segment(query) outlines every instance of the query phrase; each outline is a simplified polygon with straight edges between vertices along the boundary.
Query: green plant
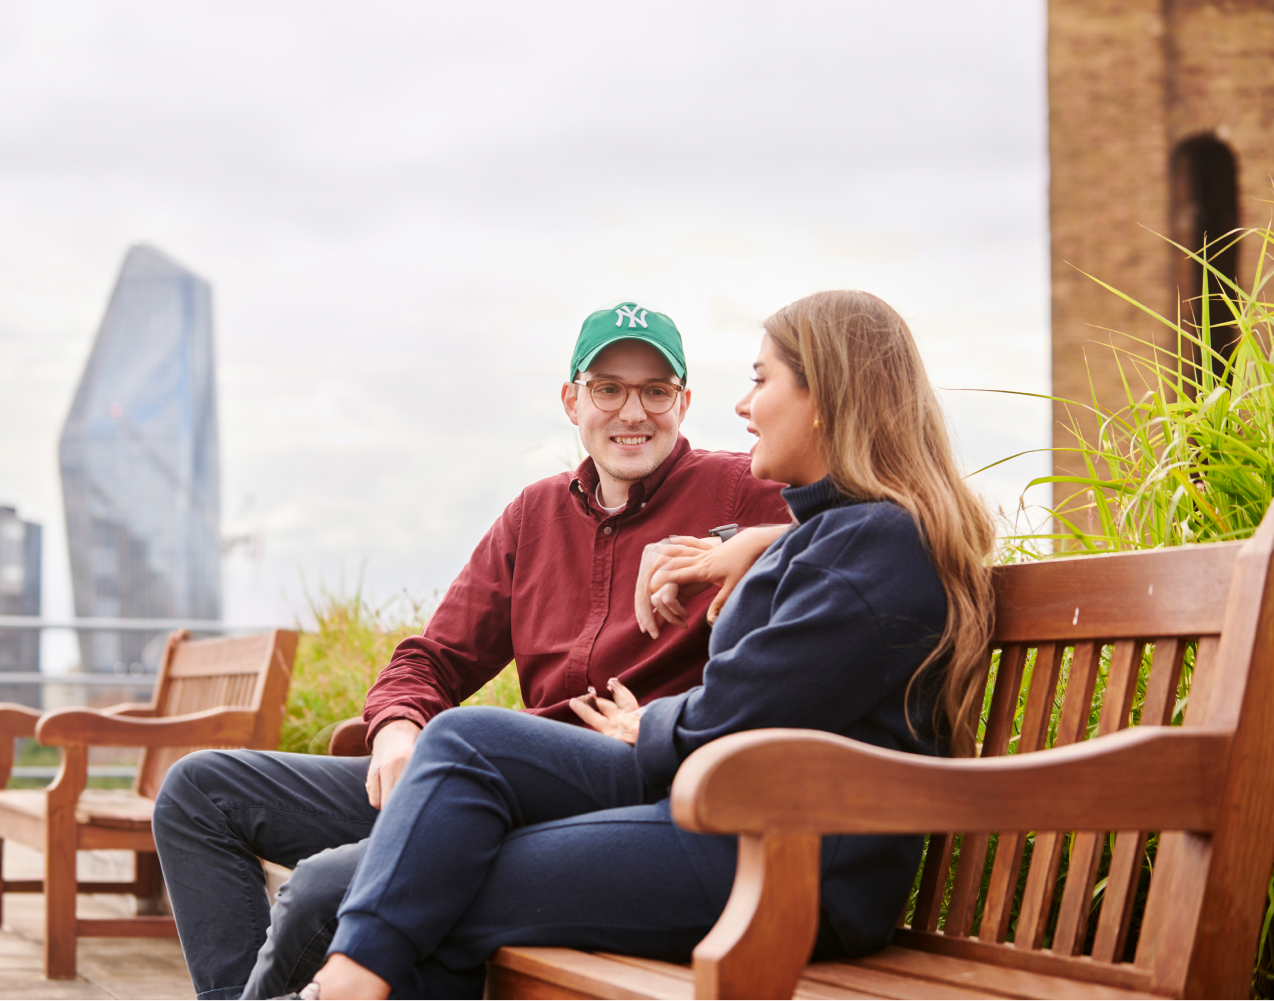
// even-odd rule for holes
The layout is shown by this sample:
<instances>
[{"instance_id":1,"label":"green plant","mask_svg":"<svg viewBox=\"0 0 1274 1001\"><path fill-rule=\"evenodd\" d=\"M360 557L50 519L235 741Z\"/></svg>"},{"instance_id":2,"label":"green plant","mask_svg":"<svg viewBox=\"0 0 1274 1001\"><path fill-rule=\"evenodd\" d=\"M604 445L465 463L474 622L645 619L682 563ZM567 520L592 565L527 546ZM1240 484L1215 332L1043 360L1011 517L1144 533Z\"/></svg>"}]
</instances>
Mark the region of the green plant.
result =
<instances>
[{"instance_id":1,"label":"green plant","mask_svg":"<svg viewBox=\"0 0 1274 1001\"><path fill-rule=\"evenodd\" d=\"M1027 486L1052 485L1057 502L1047 511L1057 530L1009 536L1005 541L1012 555L1033 559L1053 544L1058 551L1108 551L1244 538L1252 534L1274 497L1274 307L1261 297L1272 276L1274 229L1260 229L1229 234L1197 254L1178 247L1212 276L1213 293L1185 303L1173 321L1099 280L1094 280L1168 330L1177 348L1168 352L1144 338L1123 334L1124 341L1103 346L1112 352L1126 397L1118 408L1099 401L1095 391L1089 404L1046 397L1067 407L1075 445L1051 450L1083 467L1083 473L1050 475L1035 479ZM1240 239L1259 248L1252 290L1248 292L1218 270L1208 259ZM1076 415L1084 413L1097 428L1095 436ZM1221 341L1234 345L1228 354L1213 347ZM1141 346L1138 352L1121 345L1129 341Z\"/></svg>"},{"instance_id":2,"label":"green plant","mask_svg":"<svg viewBox=\"0 0 1274 1001\"><path fill-rule=\"evenodd\" d=\"M306 753L325 753L331 731L341 720L360 715L366 694L402 639L418 634L429 617L419 603L402 600L374 609L358 590L352 595L339 595L324 591L309 599L309 608L317 628L301 633L278 749ZM464 703L521 708L522 704L516 670L512 663Z\"/></svg>"}]
</instances>

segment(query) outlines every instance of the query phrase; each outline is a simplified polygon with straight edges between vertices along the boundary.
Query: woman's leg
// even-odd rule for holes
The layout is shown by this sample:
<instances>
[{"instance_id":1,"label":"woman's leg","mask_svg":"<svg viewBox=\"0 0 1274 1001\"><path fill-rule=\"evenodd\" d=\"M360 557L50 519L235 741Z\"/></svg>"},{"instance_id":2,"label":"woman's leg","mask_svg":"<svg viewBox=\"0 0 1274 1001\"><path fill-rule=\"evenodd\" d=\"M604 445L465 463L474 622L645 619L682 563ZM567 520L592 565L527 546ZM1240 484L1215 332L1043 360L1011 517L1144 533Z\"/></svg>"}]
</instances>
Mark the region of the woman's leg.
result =
<instances>
[{"instance_id":1,"label":"woman's leg","mask_svg":"<svg viewBox=\"0 0 1274 1001\"><path fill-rule=\"evenodd\" d=\"M632 747L588 730L506 710L471 708L448 711L431 721L418 740L413 757L374 830L339 916L340 924L329 951L345 954L393 985L410 982L416 962L431 955L469 908L501 853L506 836L525 826L642 803L646 792ZM605 877L605 873L582 868L571 878L585 883Z\"/></svg>"},{"instance_id":2,"label":"woman's leg","mask_svg":"<svg viewBox=\"0 0 1274 1001\"><path fill-rule=\"evenodd\" d=\"M672 821L667 799L654 804L608 810L524 828L509 835L473 903L435 953L449 968L462 969L482 962L503 945L550 945L634 954L683 963L718 919L729 896L736 870L737 839L731 836L703 836L681 830Z\"/></svg>"},{"instance_id":3,"label":"woman's leg","mask_svg":"<svg viewBox=\"0 0 1274 1001\"><path fill-rule=\"evenodd\" d=\"M683 963L721 915L730 892L736 866L736 840L731 837L707 837L682 831L672 823L666 799L656 804L609 810L523 828L509 834L474 901L433 955L417 963L407 980L393 982L394 998L482 997L486 959L503 945L558 946L638 955Z\"/></svg>"}]
</instances>

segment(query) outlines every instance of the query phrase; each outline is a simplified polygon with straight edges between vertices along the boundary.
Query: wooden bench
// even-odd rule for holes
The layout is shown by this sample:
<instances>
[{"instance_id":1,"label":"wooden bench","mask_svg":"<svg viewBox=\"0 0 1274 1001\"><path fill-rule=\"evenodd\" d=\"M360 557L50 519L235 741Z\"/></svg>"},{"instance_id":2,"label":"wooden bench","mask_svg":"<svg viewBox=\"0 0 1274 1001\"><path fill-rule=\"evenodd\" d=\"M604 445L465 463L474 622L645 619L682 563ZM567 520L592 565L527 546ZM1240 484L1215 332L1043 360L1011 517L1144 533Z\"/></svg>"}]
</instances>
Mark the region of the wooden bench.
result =
<instances>
[{"instance_id":1,"label":"wooden bench","mask_svg":"<svg viewBox=\"0 0 1274 1001\"><path fill-rule=\"evenodd\" d=\"M45 896L45 975L63 980L76 976L76 939L85 936L176 936L172 917L151 914L119 919L76 919L76 893L129 893L141 899L159 897L163 887L150 825L154 801L168 768L183 755L202 747L243 747L272 749L277 746L297 642L296 632L279 630L263 635L195 641L184 631L172 634L166 645L152 703L119 705L105 710L70 708L43 714L18 705L0 704L0 789L8 784L16 737L34 737L42 744L62 748L61 768L48 789L0 791L0 864L3 860L3 839L10 839L45 852L45 880L0 883L2 892L43 892ZM144 747L133 790L85 790L89 746ZM135 852L135 877L132 883L76 882L76 852L91 849L125 849Z\"/></svg>"},{"instance_id":2,"label":"wooden bench","mask_svg":"<svg viewBox=\"0 0 1274 1001\"><path fill-rule=\"evenodd\" d=\"M488 963L489 998L1068 997L1247 997L1274 855L1274 591L1269 587L1274 518L1268 515L1251 541L1049 561L995 568L997 661L981 758L953 760L906 755L815 731L767 730L733 734L693 753L677 775L672 794L673 817L689 831L740 836L740 856L734 889L721 919L695 951L693 966L555 948L504 948ZM886 950L851 961L808 963L818 923L819 836L832 833L928 833L928 847L912 918ZM1183 726L1169 726L1179 705L1183 667L1194 660ZM1147 838L1158 833L1152 878L1142 870ZM1055 698L1061 703L1056 733L1048 734ZM1093 891L1099 874L1106 881L1097 906Z\"/></svg>"}]
</instances>

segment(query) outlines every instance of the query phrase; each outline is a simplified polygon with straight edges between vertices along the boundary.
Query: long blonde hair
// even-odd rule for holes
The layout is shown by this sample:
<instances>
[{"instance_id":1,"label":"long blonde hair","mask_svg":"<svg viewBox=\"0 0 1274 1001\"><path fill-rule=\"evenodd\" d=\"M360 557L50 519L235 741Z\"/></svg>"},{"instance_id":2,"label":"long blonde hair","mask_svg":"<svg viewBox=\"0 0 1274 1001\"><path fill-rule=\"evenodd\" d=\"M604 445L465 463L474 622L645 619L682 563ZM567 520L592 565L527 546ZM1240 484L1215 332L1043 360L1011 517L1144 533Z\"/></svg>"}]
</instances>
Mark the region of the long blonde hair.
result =
<instances>
[{"instance_id":1,"label":"long blonde hair","mask_svg":"<svg viewBox=\"0 0 1274 1001\"><path fill-rule=\"evenodd\" d=\"M801 385L809 389L818 419L819 446L833 482L845 496L892 501L908 511L916 521L947 598L947 618L939 642L912 678L912 686L926 668L945 656L945 675L935 711L935 724L956 755L972 755L984 684L994 605L987 559L994 543L993 523L986 509L964 481L954 459L943 415L906 322L889 306L876 296L860 291L817 292L778 311L763 324L781 359L794 371Z\"/></svg>"}]
</instances>

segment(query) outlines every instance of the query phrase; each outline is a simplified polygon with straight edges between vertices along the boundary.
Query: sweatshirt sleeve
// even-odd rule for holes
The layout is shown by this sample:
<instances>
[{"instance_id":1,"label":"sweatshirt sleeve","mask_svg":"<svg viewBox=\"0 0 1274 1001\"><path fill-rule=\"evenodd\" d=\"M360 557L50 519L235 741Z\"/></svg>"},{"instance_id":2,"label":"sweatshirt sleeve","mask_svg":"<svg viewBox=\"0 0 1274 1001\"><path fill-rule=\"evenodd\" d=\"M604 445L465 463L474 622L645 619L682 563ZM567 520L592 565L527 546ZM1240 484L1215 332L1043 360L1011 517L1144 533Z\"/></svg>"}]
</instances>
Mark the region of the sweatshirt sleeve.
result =
<instances>
[{"instance_id":1,"label":"sweatshirt sleeve","mask_svg":"<svg viewBox=\"0 0 1274 1001\"><path fill-rule=\"evenodd\" d=\"M395 719L407 719L422 727L435 715L464 701L512 661L511 600L516 550L521 525L522 497L510 504L479 544L420 635L400 642L388 666L381 672L366 699L363 716L368 725L368 746L381 726Z\"/></svg>"},{"instance_id":2,"label":"sweatshirt sleeve","mask_svg":"<svg viewBox=\"0 0 1274 1001\"><path fill-rule=\"evenodd\" d=\"M849 574L823 562L793 561L782 575L769 608L740 606L735 614L751 614L763 624L744 633L734 645L714 654L705 668L703 684L680 695L651 702L641 720L636 754L645 779L654 788L668 787L682 761L696 749L725 734L766 727L801 727L845 734L891 696L897 697L933 645L945 616L945 599L934 601L934 577L928 562L896 558L886 563L866 553Z\"/></svg>"}]
</instances>

